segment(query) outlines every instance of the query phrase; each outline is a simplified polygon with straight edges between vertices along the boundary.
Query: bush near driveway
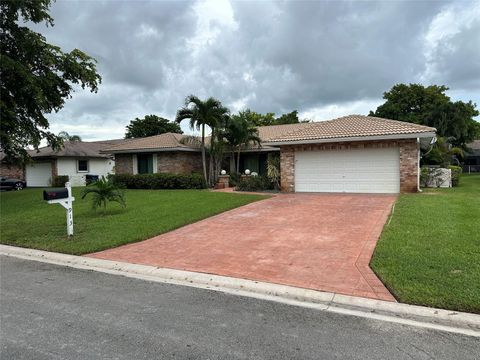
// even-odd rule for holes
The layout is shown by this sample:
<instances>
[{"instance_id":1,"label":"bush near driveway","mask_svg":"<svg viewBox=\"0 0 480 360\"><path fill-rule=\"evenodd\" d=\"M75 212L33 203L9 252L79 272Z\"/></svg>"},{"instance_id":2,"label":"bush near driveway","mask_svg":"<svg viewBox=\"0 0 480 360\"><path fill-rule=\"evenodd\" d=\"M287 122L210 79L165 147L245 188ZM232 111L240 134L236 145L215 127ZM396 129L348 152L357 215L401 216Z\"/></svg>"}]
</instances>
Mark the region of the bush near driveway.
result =
<instances>
[{"instance_id":1,"label":"bush near driveway","mask_svg":"<svg viewBox=\"0 0 480 360\"><path fill-rule=\"evenodd\" d=\"M57 204L50 205L42 200L42 189L31 189L18 192L10 192L0 193L1 206L0 211L1 243L11 245L79 255L102 250L146 239L182 226L249 203L267 198L266 196L232 194L198 190L125 190L129 205L124 209L118 204L113 203L108 207L105 215L99 217L91 208L90 199L81 199L81 188L73 188L73 194L76 199L73 205L74 213L74 235L71 240L67 240L66 231L65 209Z\"/></svg>"},{"instance_id":2,"label":"bush near driveway","mask_svg":"<svg viewBox=\"0 0 480 360\"><path fill-rule=\"evenodd\" d=\"M398 300L408 303L462 311L480 313L480 175L462 175L460 185L454 188L428 189L418 194L401 194L396 204L390 224L385 225L383 232L375 250L371 264L372 268Z\"/></svg>"}]
</instances>

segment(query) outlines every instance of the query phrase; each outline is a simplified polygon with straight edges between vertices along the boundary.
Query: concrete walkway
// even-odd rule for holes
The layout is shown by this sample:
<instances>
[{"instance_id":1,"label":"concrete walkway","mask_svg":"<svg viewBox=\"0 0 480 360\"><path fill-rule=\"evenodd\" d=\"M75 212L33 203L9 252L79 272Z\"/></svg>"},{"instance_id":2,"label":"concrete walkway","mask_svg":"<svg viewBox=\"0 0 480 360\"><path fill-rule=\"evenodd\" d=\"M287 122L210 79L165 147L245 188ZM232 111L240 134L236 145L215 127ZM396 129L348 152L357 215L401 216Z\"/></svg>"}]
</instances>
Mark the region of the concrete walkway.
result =
<instances>
[{"instance_id":1,"label":"concrete walkway","mask_svg":"<svg viewBox=\"0 0 480 360\"><path fill-rule=\"evenodd\" d=\"M249 279L375 299L395 301L393 297L370 269L368 265L378 238L395 200L395 196L379 195L328 194L283 194L273 198L241 207L147 240L88 255L96 258Z\"/></svg>"}]
</instances>

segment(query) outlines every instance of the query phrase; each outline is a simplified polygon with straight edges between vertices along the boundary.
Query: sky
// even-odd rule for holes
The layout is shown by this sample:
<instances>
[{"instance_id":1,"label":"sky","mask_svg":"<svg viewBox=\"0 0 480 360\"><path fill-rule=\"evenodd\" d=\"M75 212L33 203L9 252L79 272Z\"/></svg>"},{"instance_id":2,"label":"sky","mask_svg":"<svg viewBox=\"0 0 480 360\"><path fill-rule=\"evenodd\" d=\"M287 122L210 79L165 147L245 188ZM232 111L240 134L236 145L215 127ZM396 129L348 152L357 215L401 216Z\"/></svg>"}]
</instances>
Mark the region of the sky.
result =
<instances>
[{"instance_id":1,"label":"sky","mask_svg":"<svg viewBox=\"0 0 480 360\"><path fill-rule=\"evenodd\" d=\"M77 48L92 56L98 61L97 68L103 79L97 93L78 89L60 112L47 115L52 132L64 131L79 135L85 140L122 138L130 121L152 113L172 120L187 95L194 94L202 98L214 96L234 112L247 108L263 113L272 112L278 115L298 109L300 117L320 121L351 114L367 114L383 102L382 95L397 83L413 83L447 85L450 89L447 94L454 100L473 101L480 105L480 1L352 1L190 1L85 1L57 0L50 9L56 26L33 25L34 30L43 33L48 42L60 46L65 52ZM186 121L181 128L186 132L191 132Z\"/></svg>"}]
</instances>

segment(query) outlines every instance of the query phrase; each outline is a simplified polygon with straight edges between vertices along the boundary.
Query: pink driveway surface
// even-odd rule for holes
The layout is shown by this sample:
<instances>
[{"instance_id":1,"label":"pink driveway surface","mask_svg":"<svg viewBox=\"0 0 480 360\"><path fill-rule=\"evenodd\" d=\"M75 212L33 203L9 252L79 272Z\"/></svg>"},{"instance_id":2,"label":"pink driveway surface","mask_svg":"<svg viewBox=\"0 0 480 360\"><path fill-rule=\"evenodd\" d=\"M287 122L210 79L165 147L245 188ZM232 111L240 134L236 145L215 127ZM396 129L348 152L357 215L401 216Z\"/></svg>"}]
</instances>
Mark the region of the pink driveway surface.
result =
<instances>
[{"instance_id":1,"label":"pink driveway surface","mask_svg":"<svg viewBox=\"0 0 480 360\"><path fill-rule=\"evenodd\" d=\"M368 266L374 248L396 197L387 195L319 194L284 194L238 208L144 241L88 255L97 258L214 274L269 282L363 297L396 301Z\"/></svg>"}]
</instances>

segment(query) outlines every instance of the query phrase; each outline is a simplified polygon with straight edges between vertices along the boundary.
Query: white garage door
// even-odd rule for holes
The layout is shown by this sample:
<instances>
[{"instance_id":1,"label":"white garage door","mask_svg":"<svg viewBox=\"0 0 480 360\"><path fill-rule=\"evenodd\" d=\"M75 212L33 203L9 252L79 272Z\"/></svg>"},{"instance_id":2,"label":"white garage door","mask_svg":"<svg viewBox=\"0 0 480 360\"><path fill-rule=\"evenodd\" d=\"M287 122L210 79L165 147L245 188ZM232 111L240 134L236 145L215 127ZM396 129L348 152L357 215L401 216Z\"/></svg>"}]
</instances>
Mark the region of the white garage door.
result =
<instances>
[{"instance_id":1,"label":"white garage door","mask_svg":"<svg viewBox=\"0 0 480 360\"><path fill-rule=\"evenodd\" d=\"M32 164L26 166L26 177L27 187L41 187L50 186L51 182L51 162L46 162L44 163L40 162Z\"/></svg>"},{"instance_id":2,"label":"white garage door","mask_svg":"<svg viewBox=\"0 0 480 360\"><path fill-rule=\"evenodd\" d=\"M341 192L364 193L398 193L400 189L399 168L399 148L386 148L382 149L368 149L317 151L295 152L295 191L300 192Z\"/></svg>"}]
</instances>

